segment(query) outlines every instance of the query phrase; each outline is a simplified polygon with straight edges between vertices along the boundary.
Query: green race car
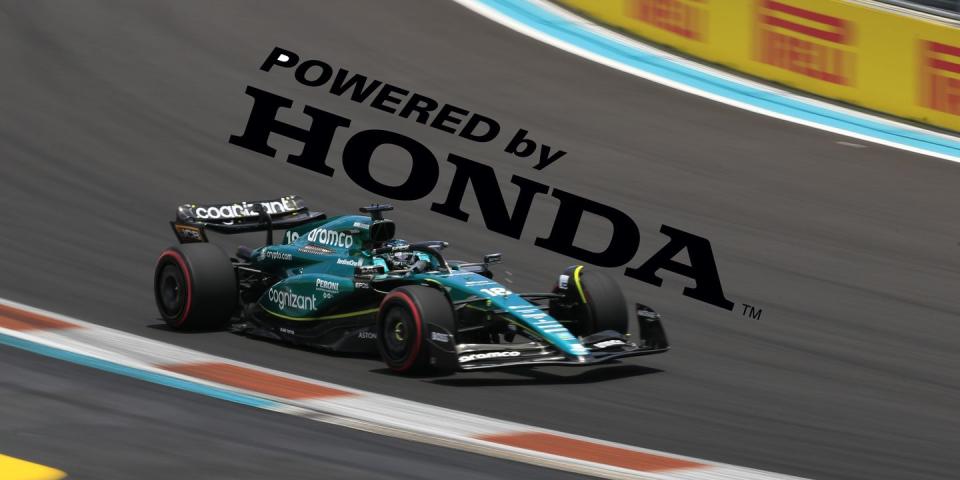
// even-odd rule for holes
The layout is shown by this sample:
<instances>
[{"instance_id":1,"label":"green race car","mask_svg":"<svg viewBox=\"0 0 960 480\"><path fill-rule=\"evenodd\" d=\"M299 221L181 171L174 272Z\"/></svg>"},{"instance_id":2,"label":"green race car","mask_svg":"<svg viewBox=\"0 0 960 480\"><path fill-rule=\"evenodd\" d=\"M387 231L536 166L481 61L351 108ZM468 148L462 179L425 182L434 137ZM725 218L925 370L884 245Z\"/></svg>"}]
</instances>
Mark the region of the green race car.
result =
<instances>
[{"instance_id":1,"label":"green race car","mask_svg":"<svg viewBox=\"0 0 960 480\"><path fill-rule=\"evenodd\" d=\"M494 280L489 265L500 261L500 254L488 254L478 264L445 259L446 241L408 242L394 238L395 224L382 216L390 205L373 205L359 209L364 215L327 216L309 210L298 196L289 196L275 200L216 205L183 205L171 223L180 244L162 251L155 268L155 297L161 316L173 329L207 329L227 327L254 335L332 351L377 353L392 370L402 372L430 369L441 372L541 365L591 365L625 357L666 352L670 348L657 313L642 305L636 304L639 338L630 338L628 307L617 284L604 274L572 265L559 275L550 293L516 293ZM253 249L240 246L232 259L206 237L208 232L231 233L266 231L266 245ZM273 244L274 230L286 230L281 244Z\"/></svg>"}]
</instances>

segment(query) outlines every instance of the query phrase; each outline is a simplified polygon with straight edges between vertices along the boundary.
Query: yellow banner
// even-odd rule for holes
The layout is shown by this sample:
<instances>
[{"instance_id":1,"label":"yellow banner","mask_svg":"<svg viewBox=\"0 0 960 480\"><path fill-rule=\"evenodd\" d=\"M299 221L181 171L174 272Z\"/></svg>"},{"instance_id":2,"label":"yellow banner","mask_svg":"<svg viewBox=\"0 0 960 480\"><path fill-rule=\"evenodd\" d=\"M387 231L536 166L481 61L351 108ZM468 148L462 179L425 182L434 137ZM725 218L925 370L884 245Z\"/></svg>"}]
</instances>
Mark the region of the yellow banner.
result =
<instances>
[{"instance_id":1,"label":"yellow banner","mask_svg":"<svg viewBox=\"0 0 960 480\"><path fill-rule=\"evenodd\" d=\"M948 24L896 13L877 7L840 0L558 0L563 4L607 24L711 62L821 96L932 125L960 131L960 30Z\"/></svg>"}]
</instances>

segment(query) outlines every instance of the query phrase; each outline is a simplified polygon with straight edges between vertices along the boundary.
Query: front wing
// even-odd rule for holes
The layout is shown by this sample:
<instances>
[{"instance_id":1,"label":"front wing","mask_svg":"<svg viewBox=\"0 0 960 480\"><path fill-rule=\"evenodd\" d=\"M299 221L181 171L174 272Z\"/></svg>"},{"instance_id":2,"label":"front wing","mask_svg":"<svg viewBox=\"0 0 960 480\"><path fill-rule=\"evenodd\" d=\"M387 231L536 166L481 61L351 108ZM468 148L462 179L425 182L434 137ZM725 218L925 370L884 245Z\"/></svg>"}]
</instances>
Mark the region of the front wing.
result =
<instances>
[{"instance_id":1,"label":"front wing","mask_svg":"<svg viewBox=\"0 0 960 480\"><path fill-rule=\"evenodd\" d=\"M459 369L465 371L474 370L540 366L587 366L611 362L622 358L663 353L669 351L670 347L658 313L643 305L637 303L637 314L640 338L635 342L630 340L624 335L614 331L603 331L583 338L582 342L588 351L588 355L576 356L569 356L548 345L534 342L519 344L466 344L457 346L457 364Z\"/></svg>"}]
</instances>

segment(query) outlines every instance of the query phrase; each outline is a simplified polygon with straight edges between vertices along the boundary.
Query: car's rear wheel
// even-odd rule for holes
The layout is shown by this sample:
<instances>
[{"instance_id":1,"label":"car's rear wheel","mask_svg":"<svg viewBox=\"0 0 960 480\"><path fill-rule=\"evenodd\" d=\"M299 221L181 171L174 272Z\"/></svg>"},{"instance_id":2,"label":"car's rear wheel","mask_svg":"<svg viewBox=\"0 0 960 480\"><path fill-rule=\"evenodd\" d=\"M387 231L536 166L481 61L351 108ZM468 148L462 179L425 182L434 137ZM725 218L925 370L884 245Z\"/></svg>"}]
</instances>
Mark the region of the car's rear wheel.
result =
<instances>
[{"instance_id":1,"label":"car's rear wheel","mask_svg":"<svg viewBox=\"0 0 960 480\"><path fill-rule=\"evenodd\" d=\"M423 286L405 286L393 290L382 299L377 317L377 341L378 349L383 360L390 369L397 372L416 372L426 370L430 365L430 350L428 344L426 319L446 325L453 325L453 309L447 297L437 289Z\"/></svg>"},{"instance_id":2,"label":"car's rear wheel","mask_svg":"<svg viewBox=\"0 0 960 480\"><path fill-rule=\"evenodd\" d=\"M155 299L162 318L170 327L183 330L212 329L221 327L228 322L236 310L238 289L235 272L229 259L216 244L194 243L170 247L162 252L156 264L154 280Z\"/></svg>"},{"instance_id":3,"label":"car's rear wheel","mask_svg":"<svg viewBox=\"0 0 960 480\"><path fill-rule=\"evenodd\" d=\"M554 290L558 293L563 293L565 298L560 301L551 301L551 314L562 321L567 320L576 334L584 337L601 331L612 330L622 334L627 334L629 329L629 318L626 301L618 284L608 276L600 272L585 270L581 265L566 269Z\"/></svg>"}]
</instances>

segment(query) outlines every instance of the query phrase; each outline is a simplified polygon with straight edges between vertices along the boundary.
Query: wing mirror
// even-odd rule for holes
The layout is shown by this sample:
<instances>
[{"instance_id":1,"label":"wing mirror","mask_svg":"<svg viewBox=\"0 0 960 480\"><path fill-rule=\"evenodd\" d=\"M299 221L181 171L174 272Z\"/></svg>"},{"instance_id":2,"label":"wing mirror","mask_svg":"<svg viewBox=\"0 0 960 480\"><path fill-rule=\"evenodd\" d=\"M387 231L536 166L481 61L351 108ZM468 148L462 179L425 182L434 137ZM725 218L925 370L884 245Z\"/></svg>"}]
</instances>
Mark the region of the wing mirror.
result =
<instances>
[{"instance_id":1,"label":"wing mirror","mask_svg":"<svg viewBox=\"0 0 960 480\"><path fill-rule=\"evenodd\" d=\"M411 245L411 247L418 248L422 247L427 248L438 251L442 250L448 247L449 243L445 241L431 240L433 241L428 241L418 242Z\"/></svg>"}]
</instances>

